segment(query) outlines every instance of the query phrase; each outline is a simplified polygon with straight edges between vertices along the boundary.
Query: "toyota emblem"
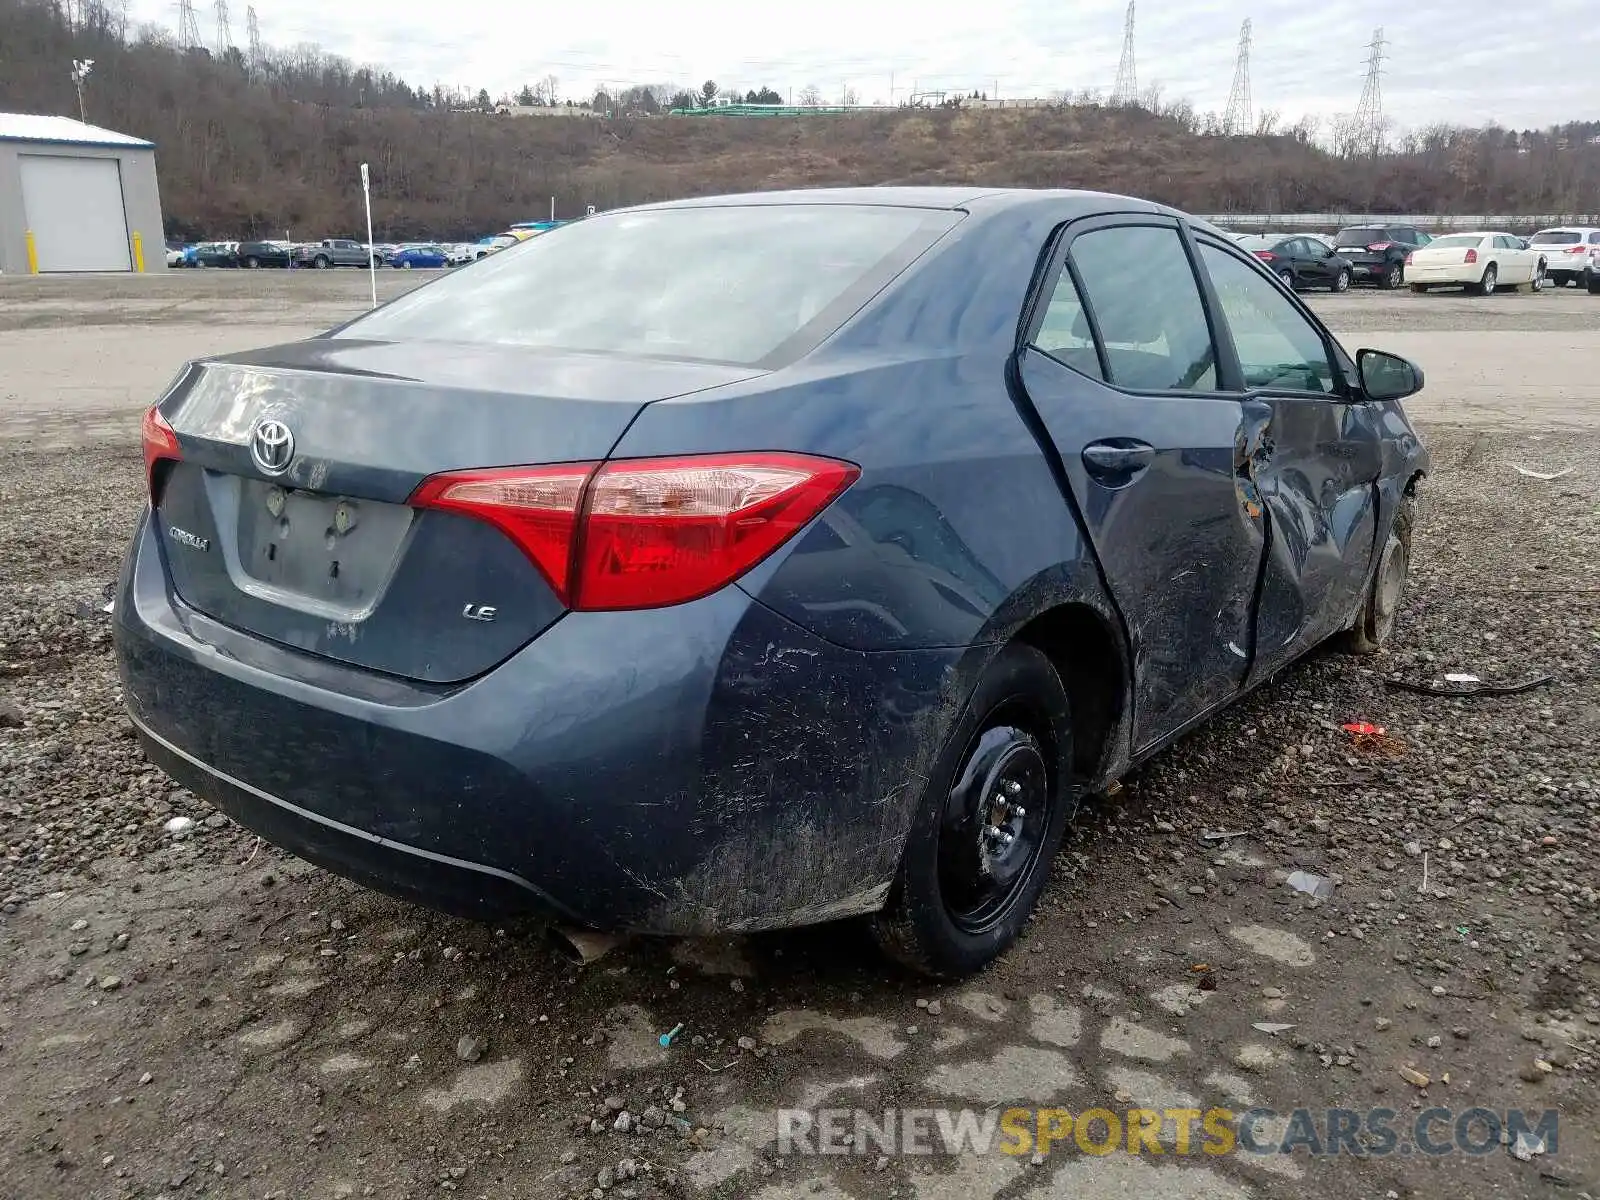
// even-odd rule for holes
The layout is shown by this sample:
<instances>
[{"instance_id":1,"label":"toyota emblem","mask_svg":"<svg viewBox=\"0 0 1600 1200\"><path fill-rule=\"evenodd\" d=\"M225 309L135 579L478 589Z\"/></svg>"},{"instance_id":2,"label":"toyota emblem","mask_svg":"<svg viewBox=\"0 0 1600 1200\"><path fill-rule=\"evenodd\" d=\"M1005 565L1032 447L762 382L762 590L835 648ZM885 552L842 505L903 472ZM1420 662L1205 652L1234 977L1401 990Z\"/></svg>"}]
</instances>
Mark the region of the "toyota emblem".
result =
<instances>
[{"instance_id":1,"label":"toyota emblem","mask_svg":"<svg viewBox=\"0 0 1600 1200\"><path fill-rule=\"evenodd\" d=\"M282 474L288 467L294 455L294 437L288 426L281 421L271 418L263 418L256 423L251 434L250 451L253 462L263 473L276 476Z\"/></svg>"}]
</instances>

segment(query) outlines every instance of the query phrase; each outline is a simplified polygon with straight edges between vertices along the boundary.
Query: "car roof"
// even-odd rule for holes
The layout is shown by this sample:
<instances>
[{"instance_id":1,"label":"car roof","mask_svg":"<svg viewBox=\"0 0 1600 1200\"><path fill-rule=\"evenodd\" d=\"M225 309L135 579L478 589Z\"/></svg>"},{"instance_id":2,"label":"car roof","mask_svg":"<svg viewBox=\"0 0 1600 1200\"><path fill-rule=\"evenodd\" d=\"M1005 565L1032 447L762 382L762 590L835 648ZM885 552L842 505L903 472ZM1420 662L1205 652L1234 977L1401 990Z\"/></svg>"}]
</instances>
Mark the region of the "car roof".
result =
<instances>
[{"instance_id":1,"label":"car roof","mask_svg":"<svg viewBox=\"0 0 1600 1200\"><path fill-rule=\"evenodd\" d=\"M809 204L828 205L862 205L993 212L1044 204L1070 209L1080 207L1084 214L1106 210L1109 204L1119 210L1179 215L1177 210L1146 200L1117 194L1075 189L1044 189L937 186L864 186L789 190L704 196L642 205L611 212L688 208Z\"/></svg>"}]
</instances>

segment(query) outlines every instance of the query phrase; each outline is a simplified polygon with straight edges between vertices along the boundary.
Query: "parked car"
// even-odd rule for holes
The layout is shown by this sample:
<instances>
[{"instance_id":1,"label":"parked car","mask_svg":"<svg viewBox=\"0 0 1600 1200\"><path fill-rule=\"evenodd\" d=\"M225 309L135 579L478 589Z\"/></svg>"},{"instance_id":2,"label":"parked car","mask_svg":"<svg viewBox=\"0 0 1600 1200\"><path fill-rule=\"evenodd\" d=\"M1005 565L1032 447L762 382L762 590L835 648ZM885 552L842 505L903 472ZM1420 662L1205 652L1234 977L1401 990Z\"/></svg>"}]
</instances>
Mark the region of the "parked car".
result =
<instances>
[{"instance_id":1,"label":"parked car","mask_svg":"<svg viewBox=\"0 0 1600 1200\"><path fill-rule=\"evenodd\" d=\"M1529 240L1531 245L1541 249L1548 254L1547 276L1550 285L1560 288L1572 282L1586 288L1590 294L1600 294L1600 228L1573 226L1547 229L1536 232Z\"/></svg>"},{"instance_id":2,"label":"parked car","mask_svg":"<svg viewBox=\"0 0 1600 1200\"><path fill-rule=\"evenodd\" d=\"M185 265L185 253L188 248L181 240L170 239L165 242L166 264L168 268L179 268Z\"/></svg>"},{"instance_id":3,"label":"parked car","mask_svg":"<svg viewBox=\"0 0 1600 1200\"><path fill-rule=\"evenodd\" d=\"M1223 232L1147 201L1091 193L952 188L845 188L680 201L597 215L430 282L320 337L190 364L142 420L148 497L114 595L114 639L124 698L146 753L171 776L276 844L375 888L478 918L532 910L564 926L676 934L775 928L864 915L889 954L937 977L971 974L1010 945L1035 905L1075 804L1328 639L1371 653L1391 639L1407 579L1417 486L1430 460L1400 401L1423 386L1417 366L1372 348L1350 355L1307 307Z\"/></svg>"},{"instance_id":4,"label":"parked car","mask_svg":"<svg viewBox=\"0 0 1600 1200\"><path fill-rule=\"evenodd\" d=\"M1343 292L1349 289L1352 278L1352 268L1349 260L1332 252L1324 243L1308 235L1264 235L1237 239L1240 245L1264 263L1291 291L1306 288L1326 288L1334 292Z\"/></svg>"},{"instance_id":5,"label":"parked car","mask_svg":"<svg viewBox=\"0 0 1600 1200\"><path fill-rule=\"evenodd\" d=\"M389 259L389 266L400 269L427 268L444 268L451 264L443 248L436 245L406 246L396 251Z\"/></svg>"},{"instance_id":6,"label":"parked car","mask_svg":"<svg viewBox=\"0 0 1600 1200\"><path fill-rule=\"evenodd\" d=\"M1354 280L1361 283L1372 283L1384 289L1398 288L1404 283L1406 255L1432 241L1429 235L1411 226L1393 225L1371 225L1346 228L1335 236L1335 250L1350 262Z\"/></svg>"},{"instance_id":7,"label":"parked car","mask_svg":"<svg viewBox=\"0 0 1600 1200\"><path fill-rule=\"evenodd\" d=\"M240 242L235 252L239 266L249 269L266 268L288 268L293 256L293 247L285 243L266 241Z\"/></svg>"},{"instance_id":8,"label":"parked car","mask_svg":"<svg viewBox=\"0 0 1600 1200\"><path fill-rule=\"evenodd\" d=\"M1514 235L1494 232L1466 232L1439 237L1408 255L1405 268L1412 292L1425 292L1436 286L1459 286L1488 296L1501 286L1528 286L1532 291L1542 287L1546 268L1546 255L1538 249L1528 248Z\"/></svg>"},{"instance_id":9,"label":"parked car","mask_svg":"<svg viewBox=\"0 0 1600 1200\"><path fill-rule=\"evenodd\" d=\"M294 247L295 264L320 269L345 266L368 267L371 261L371 252L361 243L348 239L324 239L318 242Z\"/></svg>"},{"instance_id":10,"label":"parked car","mask_svg":"<svg viewBox=\"0 0 1600 1200\"><path fill-rule=\"evenodd\" d=\"M196 250L195 259L196 266L211 268L230 268L239 266L236 252L237 244L232 242L208 242L200 245Z\"/></svg>"}]
</instances>

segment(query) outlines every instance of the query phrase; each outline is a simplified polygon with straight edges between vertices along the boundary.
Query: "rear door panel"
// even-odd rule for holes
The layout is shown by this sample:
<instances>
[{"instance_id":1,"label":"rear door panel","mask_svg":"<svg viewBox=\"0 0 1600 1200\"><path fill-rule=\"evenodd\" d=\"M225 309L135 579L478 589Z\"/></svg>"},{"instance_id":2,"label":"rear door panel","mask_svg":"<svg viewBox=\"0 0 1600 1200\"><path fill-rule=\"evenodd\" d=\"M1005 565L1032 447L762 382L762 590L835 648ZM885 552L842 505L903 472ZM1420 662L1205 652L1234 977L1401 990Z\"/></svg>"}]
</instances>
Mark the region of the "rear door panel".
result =
<instances>
[{"instance_id":1,"label":"rear door panel","mask_svg":"<svg viewBox=\"0 0 1600 1200\"><path fill-rule=\"evenodd\" d=\"M1188 377L1181 364L1195 354L1214 356L1197 290L1194 299L1203 350L1172 326L1181 310L1170 310L1167 329L1137 328L1151 308L1149 289L1150 247L1125 255L1128 278L1112 278L1104 264L1119 256L1099 253L1082 280L1089 300L1079 315L1076 283L1067 272L1049 285L1034 321L1036 346L1024 349L1019 363L1022 386L1061 456L1075 500L1127 628L1135 670L1134 750L1154 744L1237 693L1246 678L1264 538L1264 519L1243 470L1249 448L1241 398L1188 389L1129 391L1100 380L1089 314L1102 334L1101 345L1129 347L1109 352L1114 382L1120 366L1153 384L1163 355ZM1139 221L1139 228L1169 233L1173 260L1159 271L1162 289L1196 289L1175 224ZM1089 237L1129 225L1120 217L1076 225L1067 253L1084 266Z\"/></svg>"}]
</instances>

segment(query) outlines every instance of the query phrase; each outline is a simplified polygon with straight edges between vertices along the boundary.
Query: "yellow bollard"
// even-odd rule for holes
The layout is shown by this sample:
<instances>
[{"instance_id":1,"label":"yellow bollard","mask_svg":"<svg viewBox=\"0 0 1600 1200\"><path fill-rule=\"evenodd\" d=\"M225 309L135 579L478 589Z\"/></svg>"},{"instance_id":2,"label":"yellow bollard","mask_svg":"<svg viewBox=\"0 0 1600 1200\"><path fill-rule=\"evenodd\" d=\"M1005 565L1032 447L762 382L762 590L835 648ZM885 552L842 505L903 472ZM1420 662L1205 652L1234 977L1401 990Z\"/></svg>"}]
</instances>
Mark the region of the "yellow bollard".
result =
<instances>
[{"instance_id":1,"label":"yellow bollard","mask_svg":"<svg viewBox=\"0 0 1600 1200\"><path fill-rule=\"evenodd\" d=\"M136 273L144 273L145 269L141 235L139 231L133 231L131 238L133 255Z\"/></svg>"},{"instance_id":2,"label":"yellow bollard","mask_svg":"<svg viewBox=\"0 0 1600 1200\"><path fill-rule=\"evenodd\" d=\"M26 251L29 274L39 274L36 242L33 232L29 230L25 232Z\"/></svg>"}]
</instances>

